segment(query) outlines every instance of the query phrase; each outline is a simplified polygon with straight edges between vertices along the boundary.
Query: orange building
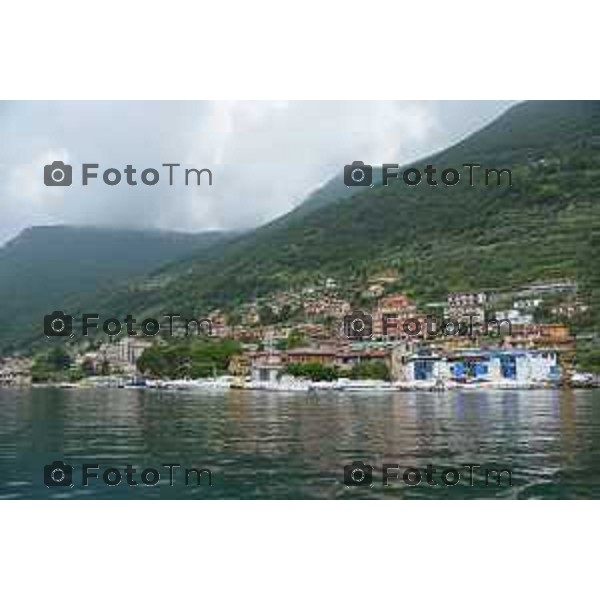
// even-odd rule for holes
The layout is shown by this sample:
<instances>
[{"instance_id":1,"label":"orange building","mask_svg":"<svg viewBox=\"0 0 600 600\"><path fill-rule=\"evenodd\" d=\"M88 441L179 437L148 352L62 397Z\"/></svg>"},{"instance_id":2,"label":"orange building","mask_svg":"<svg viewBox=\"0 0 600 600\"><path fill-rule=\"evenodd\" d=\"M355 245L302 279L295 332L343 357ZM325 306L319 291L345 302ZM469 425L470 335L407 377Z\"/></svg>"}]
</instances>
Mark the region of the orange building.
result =
<instances>
[{"instance_id":1,"label":"orange building","mask_svg":"<svg viewBox=\"0 0 600 600\"><path fill-rule=\"evenodd\" d=\"M414 319L417 315L417 309L415 304L402 294L393 294L381 298L378 302L377 307L372 316L373 320L373 338L379 339L385 336L396 338L403 337L403 333L402 326L403 322L409 319Z\"/></svg>"},{"instance_id":2,"label":"orange building","mask_svg":"<svg viewBox=\"0 0 600 600\"><path fill-rule=\"evenodd\" d=\"M335 362L337 353L335 348L327 347L322 347L320 348L296 348L287 351L287 362L292 363L315 363L332 366Z\"/></svg>"}]
</instances>

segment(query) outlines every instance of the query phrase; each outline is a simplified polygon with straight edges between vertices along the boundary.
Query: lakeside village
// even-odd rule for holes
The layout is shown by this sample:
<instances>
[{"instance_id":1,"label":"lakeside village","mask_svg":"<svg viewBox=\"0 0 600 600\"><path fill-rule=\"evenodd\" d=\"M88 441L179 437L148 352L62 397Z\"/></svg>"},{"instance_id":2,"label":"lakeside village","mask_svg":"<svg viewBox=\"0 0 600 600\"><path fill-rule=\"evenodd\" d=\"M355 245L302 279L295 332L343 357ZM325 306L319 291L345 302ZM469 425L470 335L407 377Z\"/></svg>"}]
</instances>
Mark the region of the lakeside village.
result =
<instances>
[{"instance_id":1,"label":"lakeside village","mask_svg":"<svg viewBox=\"0 0 600 600\"><path fill-rule=\"evenodd\" d=\"M171 389L212 389L235 388L290 391L330 389L363 390L421 389L434 391L457 387L525 388L563 386L591 387L600 385L599 375L574 370L575 344L582 339L572 333L572 324L584 318L589 309L572 280L535 282L515 290L486 290L448 293L446 301L418 306L401 292L395 275L382 275L350 293L331 278L297 291L284 291L243 305L233 314L216 309L207 315L211 325L210 335L199 336L181 331L173 338L122 335L117 338L82 342L73 346L54 345L41 356L0 358L0 386L56 385L63 387L155 387ZM348 337L348 315L355 316L360 305L369 335ZM461 324L457 332L445 333L431 326L431 315ZM597 344L597 334L584 334L591 345ZM494 332L481 324L495 323Z\"/></svg>"}]
</instances>

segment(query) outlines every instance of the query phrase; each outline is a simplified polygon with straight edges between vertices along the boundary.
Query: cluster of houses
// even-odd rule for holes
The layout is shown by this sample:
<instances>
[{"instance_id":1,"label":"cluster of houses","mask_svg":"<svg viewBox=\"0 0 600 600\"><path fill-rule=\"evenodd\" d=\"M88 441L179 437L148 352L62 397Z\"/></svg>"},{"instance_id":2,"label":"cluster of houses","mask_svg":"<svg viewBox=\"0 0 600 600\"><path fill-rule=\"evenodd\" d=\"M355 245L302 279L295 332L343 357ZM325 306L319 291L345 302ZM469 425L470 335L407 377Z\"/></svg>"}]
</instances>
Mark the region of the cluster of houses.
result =
<instances>
[{"instance_id":1,"label":"cluster of houses","mask_svg":"<svg viewBox=\"0 0 600 600\"><path fill-rule=\"evenodd\" d=\"M370 362L388 362L390 357L390 351L386 349L368 348L357 349L349 346L323 345L290 349L281 351L271 349L249 352L234 356L230 363L229 370L231 374L240 377L249 377L253 380L260 381L276 382L284 372L287 365L292 364L317 364L328 367L338 367L341 376L351 371L354 366Z\"/></svg>"},{"instance_id":2,"label":"cluster of houses","mask_svg":"<svg viewBox=\"0 0 600 600\"><path fill-rule=\"evenodd\" d=\"M373 327L365 339L349 340L338 330L324 337L321 330L305 337L311 342L302 347L289 349L253 348L232 360L230 371L235 375L249 377L253 380L275 382L285 371L287 365L313 363L337 368L341 376L355 366L367 362L380 361L386 364L392 380L402 382L437 381L474 382L557 383L570 368L575 350L575 340L566 324L557 322L541 323L536 312L545 304L564 312L549 311L554 315L569 316L586 312L587 306L577 296L577 284L568 280L536 283L518 290L451 292L446 302L427 305L427 313L401 293L385 294L385 285L378 282L368 286L366 293L375 303L369 315ZM465 328L453 328L450 335L444 325L449 322L469 326ZM294 329L309 332L300 323ZM276 335L272 329L269 339ZM432 311L437 317L432 320Z\"/></svg>"},{"instance_id":3,"label":"cluster of houses","mask_svg":"<svg viewBox=\"0 0 600 600\"><path fill-rule=\"evenodd\" d=\"M538 282L517 290L483 290L449 293L444 303L432 303L420 308L403 293L385 291L398 288L398 282L393 276L385 275L373 280L351 296L331 277L320 284L295 291L285 291L242 305L235 320L219 309L209 313L212 338L238 339L244 351L231 359L229 370L232 375L260 381L277 381L289 365L313 363L336 368L341 376L362 363L384 362L391 378L396 381L557 381L574 358L575 341L565 322L588 311L588 307L578 295L576 282L568 280ZM137 375L137 362L146 348L157 342L155 338L121 336L78 354L74 363L87 375L119 374L130 377ZM0 385L27 385L31 383L31 360L23 357L0 358ZM365 305L370 323L369 335L359 339L349 339L343 325L344 317L356 310L357 301ZM542 306L554 317L552 323L541 323L539 317ZM270 322L262 322L265 305ZM460 327L448 330L447 323L458 323ZM488 325L491 321L496 325L491 335Z\"/></svg>"},{"instance_id":4,"label":"cluster of houses","mask_svg":"<svg viewBox=\"0 0 600 600\"><path fill-rule=\"evenodd\" d=\"M17 356L18 357L0 357L0 387L31 386L31 372L32 362L30 358Z\"/></svg>"},{"instance_id":5,"label":"cluster of houses","mask_svg":"<svg viewBox=\"0 0 600 600\"><path fill-rule=\"evenodd\" d=\"M84 373L91 375L103 375L116 373L132 377L137 374L137 362L145 350L154 343L152 338L124 336L99 345L97 349L80 353L76 356L75 365L81 368Z\"/></svg>"},{"instance_id":6,"label":"cluster of houses","mask_svg":"<svg viewBox=\"0 0 600 600\"><path fill-rule=\"evenodd\" d=\"M445 382L470 383L475 382L560 383L562 372L560 360L561 352L568 340L562 337L557 345L545 347L500 347L485 349L470 347L451 349L447 347L427 345L409 340L390 342L375 348L373 344L334 345L305 347L288 350L271 350L251 351L234 357L230 364L230 374L241 377L248 377L256 381L277 382L285 372L288 364L317 364L329 367L336 367L341 378L349 373L355 366L367 363L384 362L393 381L404 382Z\"/></svg>"}]
</instances>

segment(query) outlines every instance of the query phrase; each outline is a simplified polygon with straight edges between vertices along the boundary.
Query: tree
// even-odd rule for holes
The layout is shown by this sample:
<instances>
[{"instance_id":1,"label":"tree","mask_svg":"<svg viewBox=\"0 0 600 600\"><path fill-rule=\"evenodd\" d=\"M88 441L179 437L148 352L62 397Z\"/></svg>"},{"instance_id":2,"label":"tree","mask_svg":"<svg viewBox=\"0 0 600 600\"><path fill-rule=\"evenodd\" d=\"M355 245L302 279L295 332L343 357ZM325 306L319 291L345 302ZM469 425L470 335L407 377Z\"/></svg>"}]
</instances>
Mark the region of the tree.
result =
<instances>
[{"instance_id":1,"label":"tree","mask_svg":"<svg viewBox=\"0 0 600 600\"><path fill-rule=\"evenodd\" d=\"M95 375L95 370L93 361L89 358L86 358L82 363L81 367L83 375L88 377L91 376Z\"/></svg>"},{"instance_id":2,"label":"tree","mask_svg":"<svg viewBox=\"0 0 600 600\"><path fill-rule=\"evenodd\" d=\"M67 369L71 366L72 360L70 355L62 346L57 346L48 353L46 361L51 368L58 371Z\"/></svg>"},{"instance_id":3,"label":"tree","mask_svg":"<svg viewBox=\"0 0 600 600\"><path fill-rule=\"evenodd\" d=\"M61 346L56 346L51 349L34 357L32 368L32 381L36 382L57 381L65 381L70 379L69 371L72 364L72 360L68 352Z\"/></svg>"},{"instance_id":4,"label":"tree","mask_svg":"<svg viewBox=\"0 0 600 600\"><path fill-rule=\"evenodd\" d=\"M275 324L278 320L277 316L270 305L266 304L259 307L258 312L259 319L261 324L266 325Z\"/></svg>"},{"instance_id":5,"label":"tree","mask_svg":"<svg viewBox=\"0 0 600 600\"><path fill-rule=\"evenodd\" d=\"M237 311L233 311L228 314L227 313L226 319L227 325L231 327L236 327L240 325L242 321L241 315Z\"/></svg>"},{"instance_id":6,"label":"tree","mask_svg":"<svg viewBox=\"0 0 600 600\"><path fill-rule=\"evenodd\" d=\"M156 345L146 349L137 362L138 369L142 372L156 377L169 378L181 378L186 377L197 378L226 373L230 358L241 351L241 346L238 341L228 340L210 340L194 338L185 338L172 341L162 345Z\"/></svg>"},{"instance_id":7,"label":"tree","mask_svg":"<svg viewBox=\"0 0 600 600\"><path fill-rule=\"evenodd\" d=\"M362 362L354 366L351 370L349 376L353 379L372 379L388 381L390 380L390 373L387 364L381 360L374 361Z\"/></svg>"},{"instance_id":8,"label":"tree","mask_svg":"<svg viewBox=\"0 0 600 600\"><path fill-rule=\"evenodd\" d=\"M334 366L330 366L315 362L311 362L307 363L290 363L286 366L285 373L296 377L309 379L313 381L332 381L338 378L339 374L338 368Z\"/></svg>"},{"instance_id":9,"label":"tree","mask_svg":"<svg viewBox=\"0 0 600 600\"><path fill-rule=\"evenodd\" d=\"M294 329L288 334L287 341L287 348L290 349L302 346L305 340L305 336L300 330Z\"/></svg>"}]
</instances>

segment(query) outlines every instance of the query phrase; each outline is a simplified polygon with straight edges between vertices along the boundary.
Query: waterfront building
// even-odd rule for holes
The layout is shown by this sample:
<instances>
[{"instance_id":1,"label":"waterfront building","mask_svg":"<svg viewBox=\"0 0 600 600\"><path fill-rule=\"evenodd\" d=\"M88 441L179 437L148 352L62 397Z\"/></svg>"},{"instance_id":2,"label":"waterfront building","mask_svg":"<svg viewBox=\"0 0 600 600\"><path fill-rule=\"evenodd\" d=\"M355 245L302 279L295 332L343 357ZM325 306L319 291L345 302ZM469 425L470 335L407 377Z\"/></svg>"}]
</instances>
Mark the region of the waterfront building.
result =
<instances>
[{"instance_id":1,"label":"waterfront building","mask_svg":"<svg viewBox=\"0 0 600 600\"><path fill-rule=\"evenodd\" d=\"M99 348L97 352L91 352L82 356L79 362L82 364L86 363L97 373L107 370L114 373L118 372L132 375L136 373L136 366L137 362L145 350L153 345L154 342L152 338L148 338L136 336L126 336L118 340L114 340L102 344Z\"/></svg>"},{"instance_id":2,"label":"waterfront building","mask_svg":"<svg viewBox=\"0 0 600 600\"><path fill-rule=\"evenodd\" d=\"M348 347L340 349L336 352L334 364L342 371L348 371L357 366L367 363L376 363L380 362L385 364L389 369L391 365L391 351L383 349L366 348L359 350Z\"/></svg>"},{"instance_id":3,"label":"waterfront building","mask_svg":"<svg viewBox=\"0 0 600 600\"><path fill-rule=\"evenodd\" d=\"M228 370L231 374L239 376L250 375L253 380L260 381L275 381L282 375L285 368L288 364L317 364L327 367L338 367L341 372L349 371L354 367L365 363L382 362L390 368L391 349L365 347L361 348L356 348L346 345L341 347L330 346L297 348L286 351L265 351L248 353L232 357Z\"/></svg>"},{"instance_id":4,"label":"waterfront building","mask_svg":"<svg viewBox=\"0 0 600 600\"><path fill-rule=\"evenodd\" d=\"M268 382L276 382L282 373L285 367L285 358L282 352L275 351L259 352L251 353L249 357L250 365L250 371L251 379L255 381Z\"/></svg>"},{"instance_id":5,"label":"waterfront building","mask_svg":"<svg viewBox=\"0 0 600 600\"><path fill-rule=\"evenodd\" d=\"M459 383L486 382L494 383L511 382L526 384L547 383L556 383L560 380L561 372L558 353L553 350L535 350L519 349L486 351L477 349L466 349L449 354L430 352L417 352L407 357L402 381L453 381Z\"/></svg>"},{"instance_id":6,"label":"waterfront building","mask_svg":"<svg viewBox=\"0 0 600 600\"><path fill-rule=\"evenodd\" d=\"M317 363L326 366L333 366L336 361L337 351L335 347L318 347L316 348L297 348L286 351L286 362L303 364L310 363Z\"/></svg>"},{"instance_id":7,"label":"waterfront building","mask_svg":"<svg viewBox=\"0 0 600 600\"><path fill-rule=\"evenodd\" d=\"M395 381L406 381L409 377L406 366L409 359L416 351L417 345L413 339L404 339L393 343L393 345L390 350L390 371L391 379Z\"/></svg>"},{"instance_id":8,"label":"waterfront building","mask_svg":"<svg viewBox=\"0 0 600 600\"><path fill-rule=\"evenodd\" d=\"M440 381L446 381L450 379L450 374L448 362L443 355L433 352L418 352L405 358L405 363L399 378L400 381L414 382L419 381L429 381L433 382Z\"/></svg>"}]
</instances>

